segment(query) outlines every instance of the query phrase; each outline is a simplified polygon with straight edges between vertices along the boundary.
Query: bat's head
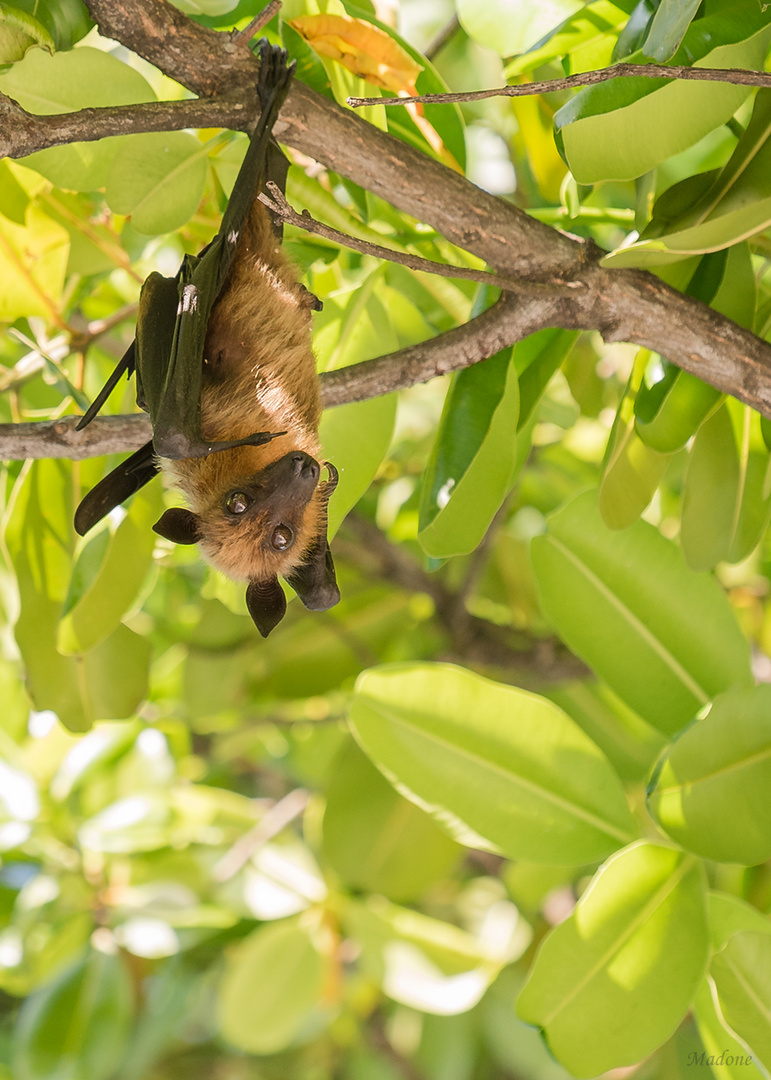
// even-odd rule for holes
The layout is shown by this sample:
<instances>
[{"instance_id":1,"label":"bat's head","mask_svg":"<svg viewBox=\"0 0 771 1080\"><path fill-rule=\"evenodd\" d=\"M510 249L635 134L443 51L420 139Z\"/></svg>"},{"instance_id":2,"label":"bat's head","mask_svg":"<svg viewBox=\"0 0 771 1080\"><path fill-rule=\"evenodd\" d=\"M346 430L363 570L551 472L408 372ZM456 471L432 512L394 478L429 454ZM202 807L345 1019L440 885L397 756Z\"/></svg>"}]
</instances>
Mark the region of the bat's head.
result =
<instances>
[{"instance_id":1,"label":"bat's head","mask_svg":"<svg viewBox=\"0 0 771 1080\"><path fill-rule=\"evenodd\" d=\"M153 528L157 533L176 543L198 543L205 557L222 572L235 579L248 581L246 596L248 610L263 638L283 619L287 603L277 575L284 577L309 610L327 610L341 599L327 539L327 503L338 482L335 468L325 463L330 478L320 482L322 466L305 451L296 450L282 456L254 474L244 478L213 495L198 513L180 507L167 510Z\"/></svg>"}]
</instances>

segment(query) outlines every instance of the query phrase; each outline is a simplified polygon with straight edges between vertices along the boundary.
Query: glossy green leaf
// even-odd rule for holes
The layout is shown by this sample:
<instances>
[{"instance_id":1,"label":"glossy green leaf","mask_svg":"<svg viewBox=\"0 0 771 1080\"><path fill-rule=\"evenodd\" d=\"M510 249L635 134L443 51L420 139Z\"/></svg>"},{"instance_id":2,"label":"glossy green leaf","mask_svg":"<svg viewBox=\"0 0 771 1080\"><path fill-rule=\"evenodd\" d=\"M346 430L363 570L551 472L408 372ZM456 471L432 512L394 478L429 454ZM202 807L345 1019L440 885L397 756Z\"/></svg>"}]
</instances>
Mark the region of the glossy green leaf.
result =
<instances>
[{"instance_id":1,"label":"glossy green leaf","mask_svg":"<svg viewBox=\"0 0 771 1080\"><path fill-rule=\"evenodd\" d=\"M341 753L330 776L323 822L323 851L330 864L349 887L383 894L396 901L407 901L418 898L427 886L446 875L461 853L461 848L443 833L426 813L398 794L351 741Z\"/></svg>"},{"instance_id":2,"label":"glossy green leaf","mask_svg":"<svg viewBox=\"0 0 771 1080\"><path fill-rule=\"evenodd\" d=\"M699 7L701 0L662 0L652 20L642 51L645 56L660 63L668 62L676 53L687 30Z\"/></svg>"},{"instance_id":3,"label":"glossy green leaf","mask_svg":"<svg viewBox=\"0 0 771 1080\"><path fill-rule=\"evenodd\" d=\"M469 553L477 547L508 491L516 464L516 433L519 410L519 393L517 373L510 350L506 349L490 359L459 374L449 392L431 460L424 478L421 501L419 541L425 552L436 559Z\"/></svg>"},{"instance_id":4,"label":"glossy green leaf","mask_svg":"<svg viewBox=\"0 0 771 1080\"><path fill-rule=\"evenodd\" d=\"M69 252L69 238L66 230L47 215L36 204L29 204L24 226L0 216L0 278L4 285L0 293L0 320L10 322L22 317L39 316L50 319L53 312L57 311L61 299Z\"/></svg>"},{"instance_id":5,"label":"glossy green leaf","mask_svg":"<svg viewBox=\"0 0 771 1080\"><path fill-rule=\"evenodd\" d=\"M107 639L78 658L62 655L56 648L57 627L68 590L74 541L71 466L62 460L42 460L33 462L18 479L6 526L6 543L17 577L21 609L14 632L24 660L28 689L37 710L52 709L71 730L87 730L96 719L120 719L132 714L146 694L150 643L121 624Z\"/></svg>"},{"instance_id":6,"label":"glossy green leaf","mask_svg":"<svg viewBox=\"0 0 771 1080\"><path fill-rule=\"evenodd\" d=\"M325 459L333 463L338 470L339 483L329 504L329 519L328 536L333 536L346 516L368 489L378 471L392 440L396 417L397 397L392 394L327 410L323 414L319 433Z\"/></svg>"},{"instance_id":7,"label":"glossy green leaf","mask_svg":"<svg viewBox=\"0 0 771 1080\"><path fill-rule=\"evenodd\" d=\"M553 1055L576 1077L592 1077L607 1070L639 1062L675 1031L690 1005L704 972L708 956L704 870L697 860L662 846L641 842L616 854L602 867L580 899L570 917L551 931L543 943L516 1007L522 1019L540 1027Z\"/></svg>"},{"instance_id":8,"label":"glossy green leaf","mask_svg":"<svg viewBox=\"0 0 771 1080\"><path fill-rule=\"evenodd\" d=\"M626 392L620 406L609 438L604 471L600 486L598 504L604 522L612 529L623 529L636 522L651 500L668 465L669 456L654 450L641 439L636 430L634 411L634 400L642 382L643 374L650 355L647 350L639 350L634 365Z\"/></svg>"},{"instance_id":9,"label":"glossy green leaf","mask_svg":"<svg viewBox=\"0 0 771 1080\"><path fill-rule=\"evenodd\" d=\"M518 429L522 430L533 416L535 409L552 377L568 355L578 336L578 332L552 328L547 328L529 336L514 347L514 362L520 377L520 406L518 424Z\"/></svg>"},{"instance_id":10,"label":"glossy green leaf","mask_svg":"<svg viewBox=\"0 0 771 1080\"><path fill-rule=\"evenodd\" d=\"M28 998L22 1008L14 1040L14 1075L20 1080L109 1080L121 1062L127 1046L133 1011L133 995L130 978L121 957L91 951L86 959L68 970L53 982Z\"/></svg>"},{"instance_id":11,"label":"glossy green leaf","mask_svg":"<svg viewBox=\"0 0 771 1080\"><path fill-rule=\"evenodd\" d=\"M682 448L716 407L721 397L719 391L662 359L663 378L649 387L643 383L635 399L635 427L642 440L654 450L669 452ZM753 326L757 288L748 243L741 243L724 250L702 256L682 287L688 294L710 305L716 310L749 329ZM684 261L677 265L686 270L688 264Z\"/></svg>"},{"instance_id":12,"label":"glossy green leaf","mask_svg":"<svg viewBox=\"0 0 771 1080\"><path fill-rule=\"evenodd\" d=\"M70 50L74 44L85 36L94 24L85 5L83 0L15 0L15 6L35 16L43 25L53 39L57 50Z\"/></svg>"},{"instance_id":13,"label":"glossy green leaf","mask_svg":"<svg viewBox=\"0 0 771 1080\"><path fill-rule=\"evenodd\" d=\"M710 975L714 979L720 1010L728 1026L749 1046L766 1070L771 1070L771 934L752 931L741 931L730 938L725 945L713 958L710 968Z\"/></svg>"},{"instance_id":14,"label":"glossy green leaf","mask_svg":"<svg viewBox=\"0 0 771 1080\"><path fill-rule=\"evenodd\" d=\"M673 743L654 774L648 798L649 811L662 828L682 847L711 859L755 865L771 857L771 686L761 685L753 688L733 688L715 700L708 714L695 722Z\"/></svg>"},{"instance_id":15,"label":"glossy green leaf","mask_svg":"<svg viewBox=\"0 0 771 1080\"><path fill-rule=\"evenodd\" d=\"M132 500L126 516L109 538L109 543L99 569L82 594L70 594L68 608L59 626L57 647L64 654L83 653L108 637L118 626L121 620L135 601L151 566L156 535L151 528L164 509L159 484L151 484L141 490Z\"/></svg>"},{"instance_id":16,"label":"glossy green leaf","mask_svg":"<svg viewBox=\"0 0 771 1080\"><path fill-rule=\"evenodd\" d=\"M549 519L547 532L532 541L532 559L544 611L568 646L588 663L635 712L667 735L682 728L712 697L736 683L749 682L749 649L723 592L712 578L689 571L678 548L642 521L621 532L612 531L601 521L594 491L579 496Z\"/></svg>"},{"instance_id":17,"label":"glossy green leaf","mask_svg":"<svg viewBox=\"0 0 771 1080\"><path fill-rule=\"evenodd\" d=\"M430 812L463 843L499 849L511 857L543 862L578 864L600 858L635 836L635 828L617 776L601 752L562 711L544 698L496 683L451 665L415 663L373 668L359 676L349 714L352 728L363 749L399 790Z\"/></svg>"},{"instance_id":18,"label":"glossy green leaf","mask_svg":"<svg viewBox=\"0 0 771 1080\"><path fill-rule=\"evenodd\" d=\"M628 12L621 7L606 0L597 0L582 7L567 18L550 34L536 43L525 52L509 60L505 68L507 80L512 82L513 76L535 69L558 57L570 55L572 68L576 56L581 57L581 70L585 70L582 63L585 56L603 47L606 41L612 42L616 33L629 19ZM544 5L532 4L532 11L544 10Z\"/></svg>"},{"instance_id":19,"label":"glossy green leaf","mask_svg":"<svg viewBox=\"0 0 771 1080\"><path fill-rule=\"evenodd\" d=\"M639 781L648 775L665 744L663 736L633 712L604 684L587 681L576 681L561 685L548 693L549 698L562 708L601 749L624 781Z\"/></svg>"},{"instance_id":20,"label":"glossy green leaf","mask_svg":"<svg viewBox=\"0 0 771 1080\"><path fill-rule=\"evenodd\" d=\"M743 240L766 227L771 219L771 186L768 181L771 152L771 92L760 90L757 95L751 120L724 168L700 177L689 177L664 193L655 205L651 222L637 242L617 250L603 260L603 264L617 267L662 265L687 258L696 253L715 251Z\"/></svg>"},{"instance_id":21,"label":"glossy green leaf","mask_svg":"<svg viewBox=\"0 0 771 1080\"><path fill-rule=\"evenodd\" d=\"M695 570L710 569L719 561L739 562L749 555L761 539L771 515L771 493L767 490L771 456L763 438L759 414L730 398L698 431L691 453L684 486L681 531L681 544L689 565Z\"/></svg>"},{"instance_id":22,"label":"glossy green leaf","mask_svg":"<svg viewBox=\"0 0 771 1080\"><path fill-rule=\"evenodd\" d=\"M28 111L45 115L74 111L91 106L120 105L151 101L156 98L149 85L138 71L101 50L85 47L51 56L42 50L32 49L23 60L0 73L0 91L14 98ZM112 159L122 139L116 138L49 148L29 156L23 161L58 186L74 190L89 191L104 186Z\"/></svg>"},{"instance_id":23,"label":"glossy green leaf","mask_svg":"<svg viewBox=\"0 0 771 1080\"><path fill-rule=\"evenodd\" d=\"M746 902L733 895L714 890L709 893L708 904L709 920L713 951L718 952L733 934L745 931L771 934L771 919Z\"/></svg>"},{"instance_id":24,"label":"glossy green leaf","mask_svg":"<svg viewBox=\"0 0 771 1080\"><path fill-rule=\"evenodd\" d=\"M292 918L261 927L247 938L228 956L217 1005L220 1030L226 1040L241 1049L254 1054L270 1054L283 1050L292 1043L319 1008L324 982L325 964L311 937L297 920Z\"/></svg>"},{"instance_id":25,"label":"glossy green leaf","mask_svg":"<svg viewBox=\"0 0 771 1080\"><path fill-rule=\"evenodd\" d=\"M584 6L583 0L550 0L549 4L540 0L488 0L483 4L470 0L458 0L457 11L462 26L471 39L502 56L525 52L572 14Z\"/></svg>"},{"instance_id":26,"label":"glossy green leaf","mask_svg":"<svg viewBox=\"0 0 771 1080\"><path fill-rule=\"evenodd\" d=\"M709 132L727 121L748 96L745 88L718 83L671 81L644 78L616 80L584 89L555 115L555 125L569 166L578 183L631 179L642 175L667 158L695 144ZM762 63L768 45L771 16L749 0L740 0L728 10L719 11L691 24L674 61L709 67L753 67Z\"/></svg>"},{"instance_id":27,"label":"glossy green leaf","mask_svg":"<svg viewBox=\"0 0 771 1080\"><path fill-rule=\"evenodd\" d=\"M386 111L385 120L388 132L452 166L452 158L462 172L466 165L466 151L463 114L457 104L426 104L422 107L424 116L441 140L444 150L438 150L434 138L428 138L423 128L417 124L407 109L390 109ZM390 37L422 67L414 84L419 95L446 92L450 89L429 60L391 26L375 17L375 12L368 10L366 5L358 6L346 0L342 0L345 11L355 18L373 23ZM363 83L364 96L372 96L378 91L369 83Z\"/></svg>"},{"instance_id":28,"label":"glossy green leaf","mask_svg":"<svg viewBox=\"0 0 771 1080\"><path fill-rule=\"evenodd\" d=\"M738 1040L735 1034L727 1026L716 1005L717 994L712 980L704 979L694 999L693 1013L705 1052L705 1062L718 1080L761 1080L768 1075L759 1066L747 1044Z\"/></svg>"},{"instance_id":29,"label":"glossy green leaf","mask_svg":"<svg viewBox=\"0 0 771 1080\"><path fill-rule=\"evenodd\" d=\"M27 51L35 46L40 46L53 53L55 48L53 39L38 19L17 7L2 2L0 6L0 64L8 64L20 60L26 55Z\"/></svg>"},{"instance_id":30,"label":"glossy green leaf","mask_svg":"<svg viewBox=\"0 0 771 1080\"><path fill-rule=\"evenodd\" d=\"M207 171L207 148L191 133L179 132L154 132L133 136L122 143L115 154L106 182L105 199L114 212L130 216L133 227L140 233L151 235L169 232L184 225L196 211L202 197Z\"/></svg>"}]
</instances>

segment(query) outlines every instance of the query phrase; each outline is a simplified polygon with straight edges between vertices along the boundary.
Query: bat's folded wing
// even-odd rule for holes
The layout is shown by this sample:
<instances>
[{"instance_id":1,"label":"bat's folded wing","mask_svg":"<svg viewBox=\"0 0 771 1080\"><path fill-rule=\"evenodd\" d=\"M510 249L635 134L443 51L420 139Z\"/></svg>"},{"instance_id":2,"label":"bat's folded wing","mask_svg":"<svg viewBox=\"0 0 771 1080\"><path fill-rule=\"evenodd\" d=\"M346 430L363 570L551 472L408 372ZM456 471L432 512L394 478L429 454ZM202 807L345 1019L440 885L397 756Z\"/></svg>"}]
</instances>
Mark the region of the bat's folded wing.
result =
<instances>
[{"instance_id":1,"label":"bat's folded wing","mask_svg":"<svg viewBox=\"0 0 771 1080\"><path fill-rule=\"evenodd\" d=\"M82 536L109 513L153 478L159 470L151 440L119 465L96 485L84 498L79 505L76 512L74 522L77 533Z\"/></svg>"}]
</instances>

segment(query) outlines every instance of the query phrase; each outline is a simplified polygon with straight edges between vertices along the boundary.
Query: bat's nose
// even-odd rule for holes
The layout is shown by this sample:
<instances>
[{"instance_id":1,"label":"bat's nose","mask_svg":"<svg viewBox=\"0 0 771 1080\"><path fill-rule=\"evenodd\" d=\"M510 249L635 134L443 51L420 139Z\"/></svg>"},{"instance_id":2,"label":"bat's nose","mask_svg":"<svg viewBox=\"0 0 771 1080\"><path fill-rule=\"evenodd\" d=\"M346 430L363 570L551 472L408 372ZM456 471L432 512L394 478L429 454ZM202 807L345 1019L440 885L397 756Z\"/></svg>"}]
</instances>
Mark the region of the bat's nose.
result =
<instances>
[{"instance_id":1,"label":"bat's nose","mask_svg":"<svg viewBox=\"0 0 771 1080\"><path fill-rule=\"evenodd\" d=\"M294 475L303 479L310 479L317 481L320 474L320 466L311 456L303 452L299 451L291 456L291 463Z\"/></svg>"}]
</instances>

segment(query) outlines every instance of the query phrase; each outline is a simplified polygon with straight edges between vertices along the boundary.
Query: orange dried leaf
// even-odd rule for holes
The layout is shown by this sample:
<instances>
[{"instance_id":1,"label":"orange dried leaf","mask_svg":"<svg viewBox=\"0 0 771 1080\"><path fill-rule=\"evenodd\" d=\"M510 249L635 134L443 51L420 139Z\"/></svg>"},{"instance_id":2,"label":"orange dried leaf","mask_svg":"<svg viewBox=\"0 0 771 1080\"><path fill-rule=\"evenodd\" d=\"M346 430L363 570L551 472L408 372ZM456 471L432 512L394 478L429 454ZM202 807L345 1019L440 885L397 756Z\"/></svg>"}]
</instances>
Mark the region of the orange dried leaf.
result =
<instances>
[{"instance_id":1,"label":"orange dried leaf","mask_svg":"<svg viewBox=\"0 0 771 1080\"><path fill-rule=\"evenodd\" d=\"M290 25L321 55L332 58L366 81L396 93L416 94L415 82L422 68L394 39L374 24L346 15L319 14L298 17L290 21Z\"/></svg>"}]
</instances>

